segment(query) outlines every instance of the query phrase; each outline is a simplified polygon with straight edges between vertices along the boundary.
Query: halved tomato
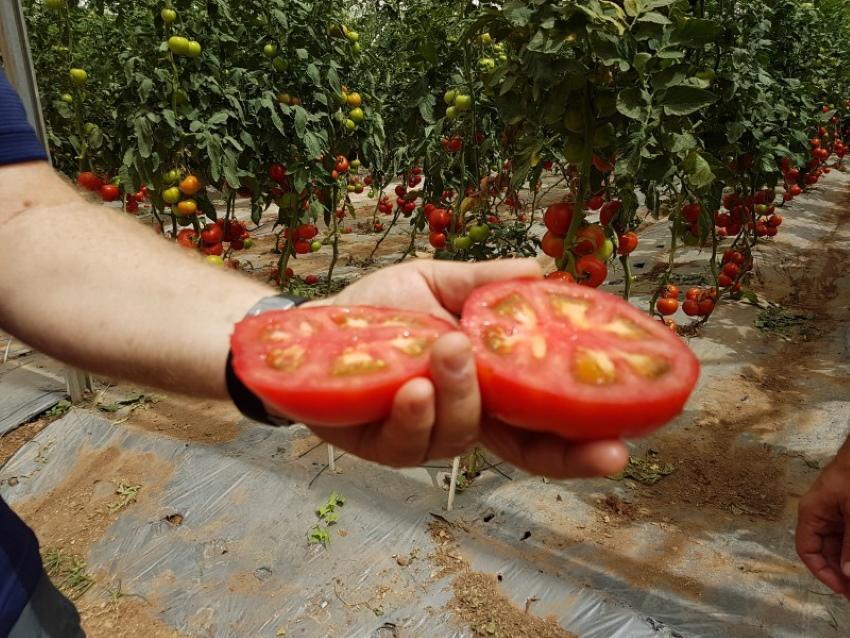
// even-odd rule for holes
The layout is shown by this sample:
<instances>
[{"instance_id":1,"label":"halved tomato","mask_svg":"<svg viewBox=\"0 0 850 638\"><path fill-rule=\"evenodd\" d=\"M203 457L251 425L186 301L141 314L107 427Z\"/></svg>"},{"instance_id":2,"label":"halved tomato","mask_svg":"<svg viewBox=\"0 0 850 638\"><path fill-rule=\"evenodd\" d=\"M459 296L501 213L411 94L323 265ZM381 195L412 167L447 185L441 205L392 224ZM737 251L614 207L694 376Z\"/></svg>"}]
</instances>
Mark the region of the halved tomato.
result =
<instances>
[{"instance_id":1,"label":"halved tomato","mask_svg":"<svg viewBox=\"0 0 850 638\"><path fill-rule=\"evenodd\" d=\"M485 412L511 425L531 430L553 432L569 440L581 441L640 436L650 433L679 415L696 384L700 368L697 358L675 334L630 304L610 294L563 282L527 280L498 283L477 290L464 306L462 325L474 344Z\"/></svg>"},{"instance_id":2,"label":"halved tomato","mask_svg":"<svg viewBox=\"0 0 850 638\"><path fill-rule=\"evenodd\" d=\"M389 416L394 396L402 386L414 378L429 376L429 355L432 344L441 336L456 329L446 322L426 314L362 306L348 308L331 306L272 312L244 320L237 325L231 340L234 370L239 379L271 408L293 420L319 426L353 426L379 422Z\"/></svg>"}]
</instances>

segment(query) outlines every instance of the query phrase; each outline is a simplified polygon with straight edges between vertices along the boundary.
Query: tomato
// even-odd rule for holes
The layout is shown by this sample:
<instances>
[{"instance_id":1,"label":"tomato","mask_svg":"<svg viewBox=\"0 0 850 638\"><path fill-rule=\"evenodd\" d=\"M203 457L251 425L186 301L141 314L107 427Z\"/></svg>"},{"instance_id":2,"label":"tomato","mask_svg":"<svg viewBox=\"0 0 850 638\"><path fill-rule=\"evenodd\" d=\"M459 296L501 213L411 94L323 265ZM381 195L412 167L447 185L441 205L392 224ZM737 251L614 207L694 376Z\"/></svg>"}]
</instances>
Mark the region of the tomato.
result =
<instances>
[{"instance_id":1,"label":"tomato","mask_svg":"<svg viewBox=\"0 0 850 638\"><path fill-rule=\"evenodd\" d=\"M586 255L595 253L602 248L607 238L604 231L601 226L594 224L583 228L578 232L575 245L573 250L577 256Z\"/></svg>"},{"instance_id":2,"label":"tomato","mask_svg":"<svg viewBox=\"0 0 850 638\"><path fill-rule=\"evenodd\" d=\"M165 24L170 25L174 23L177 18L177 14L175 10L171 8L163 8L160 14L162 19Z\"/></svg>"},{"instance_id":3,"label":"tomato","mask_svg":"<svg viewBox=\"0 0 850 638\"><path fill-rule=\"evenodd\" d=\"M287 170L285 166L279 163L276 163L269 166L268 173L269 178L278 183L282 182L286 179Z\"/></svg>"},{"instance_id":4,"label":"tomato","mask_svg":"<svg viewBox=\"0 0 850 638\"><path fill-rule=\"evenodd\" d=\"M619 254L624 255L628 255L634 252L639 243L639 239L635 232L628 232L618 237L619 250Z\"/></svg>"},{"instance_id":5,"label":"tomato","mask_svg":"<svg viewBox=\"0 0 850 638\"><path fill-rule=\"evenodd\" d=\"M469 230L469 236L473 242L478 243L482 243L486 242L489 237L491 231L489 225L473 225Z\"/></svg>"},{"instance_id":6,"label":"tomato","mask_svg":"<svg viewBox=\"0 0 850 638\"><path fill-rule=\"evenodd\" d=\"M470 110L472 106L472 96L464 94L460 94L455 97L454 106L458 111L463 112Z\"/></svg>"},{"instance_id":7,"label":"tomato","mask_svg":"<svg viewBox=\"0 0 850 638\"><path fill-rule=\"evenodd\" d=\"M218 254L209 254L205 259L207 263L209 263L214 266L223 267L225 266L225 262L223 258Z\"/></svg>"},{"instance_id":8,"label":"tomato","mask_svg":"<svg viewBox=\"0 0 850 638\"><path fill-rule=\"evenodd\" d=\"M463 146L463 141L461 137L457 136L453 136L453 137L447 140L445 144L445 151L452 153L459 153Z\"/></svg>"},{"instance_id":9,"label":"tomato","mask_svg":"<svg viewBox=\"0 0 850 638\"><path fill-rule=\"evenodd\" d=\"M162 195L163 201L168 204L176 204L180 200L181 194L177 187L172 187L165 190Z\"/></svg>"},{"instance_id":10,"label":"tomato","mask_svg":"<svg viewBox=\"0 0 850 638\"><path fill-rule=\"evenodd\" d=\"M600 212L600 224L603 226L607 226L611 224L619 214L622 209L622 203L616 200L607 203L603 206Z\"/></svg>"},{"instance_id":11,"label":"tomato","mask_svg":"<svg viewBox=\"0 0 850 638\"><path fill-rule=\"evenodd\" d=\"M463 311L462 326L474 343L484 407L490 415L516 427L555 433L569 440L585 441L646 435L680 414L699 377L699 362L677 336L633 306L615 296L558 281L507 281L480 288L471 295Z\"/></svg>"},{"instance_id":12,"label":"tomato","mask_svg":"<svg viewBox=\"0 0 850 638\"><path fill-rule=\"evenodd\" d=\"M223 243L219 242L211 245L204 246L202 250L204 254L208 255L219 256L223 254L224 250Z\"/></svg>"},{"instance_id":13,"label":"tomato","mask_svg":"<svg viewBox=\"0 0 850 638\"><path fill-rule=\"evenodd\" d=\"M441 232L447 229L451 222L451 216L449 212L444 209L435 209L431 214L429 218L429 224L432 230L436 232Z\"/></svg>"},{"instance_id":14,"label":"tomato","mask_svg":"<svg viewBox=\"0 0 850 638\"><path fill-rule=\"evenodd\" d=\"M697 301L701 298L703 293L701 289L697 288L689 288L686 293L686 300L693 300Z\"/></svg>"},{"instance_id":15,"label":"tomato","mask_svg":"<svg viewBox=\"0 0 850 638\"><path fill-rule=\"evenodd\" d=\"M92 192L99 191L102 185L102 181L93 172L81 172L78 177L77 180L78 185L83 188Z\"/></svg>"},{"instance_id":16,"label":"tomato","mask_svg":"<svg viewBox=\"0 0 850 638\"><path fill-rule=\"evenodd\" d=\"M294 242L294 249L297 254L307 254L312 252L311 242L301 239L299 239Z\"/></svg>"},{"instance_id":17,"label":"tomato","mask_svg":"<svg viewBox=\"0 0 850 638\"><path fill-rule=\"evenodd\" d=\"M714 299L710 298L705 298L699 302L699 312L700 316L707 316L711 315L714 311L716 303ZM735 286L741 289L739 284Z\"/></svg>"},{"instance_id":18,"label":"tomato","mask_svg":"<svg viewBox=\"0 0 850 638\"><path fill-rule=\"evenodd\" d=\"M718 282L721 288L728 288L733 284L733 280L725 274L720 274L718 277Z\"/></svg>"},{"instance_id":19,"label":"tomato","mask_svg":"<svg viewBox=\"0 0 850 638\"><path fill-rule=\"evenodd\" d=\"M320 426L344 427L381 422L389 416L394 398L399 389L412 379L429 376L429 354L432 345L439 337L453 330L451 325L428 315L404 311L364 307L347 308L330 306L271 312L244 320L236 326L231 342L234 370L240 380L269 406L290 419Z\"/></svg>"},{"instance_id":20,"label":"tomato","mask_svg":"<svg viewBox=\"0 0 850 638\"><path fill-rule=\"evenodd\" d=\"M207 224L201 234L201 237L204 243L208 245L213 245L222 242L224 235L222 228L216 224Z\"/></svg>"},{"instance_id":21,"label":"tomato","mask_svg":"<svg viewBox=\"0 0 850 638\"><path fill-rule=\"evenodd\" d=\"M432 231L429 236L429 241L431 245L436 249L440 250L445 248L447 244L447 237L444 232Z\"/></svg>"},{"instance_id":22,"label":"tomato","mask_svg":"<svg viewBox=\"0 0 850 638\"><path fill-rule=\"evenodd\" d=\"M691 317L695 317L700 315L700 302L694 299L689 298L683 303L682 307L683 311L687 316Z\"/></svg>"},{"instance_id":23,"label":"tomato","mask_svg":"<svg viewBox=\"0 0 850 638\"><path fill-rule=\"evenodd\" d=\"M724 265L722 270L723 274L733 280L737 278L740 273L740 267L735 263L729 262Z\"/></svg>"},{"instance_id":24,"label":"tomato","mask_svg":"<svg viewBox=\"0 0 850 638\"><path fill-rule=\"evenodd\" d=\"M125 205L125 211L129 213L134 213L138 212L139 208L139 204L137 200L128 198Z\"/></svg>"},{"instance_id":25,"label":"tomato","mask_svg":"<svg viewBox=\"0 0 850 638\"><path fill-rule=\"evenodd\" d=\"M319 277L314 274L310 274L312 275L307 275L304 279L305 283L308 285L317 285L319 282Z\"/></svg>"},{"instance_id":26,"label":"tomato","mask_svg":"<svg viewBox=\"0 0 850 638\"><path fill-rule=\"evenodd\" d=\"M667 284L661 292L662 297L670 299L678 300L680 296L680 291L678 287L671 284Z\"/></svg>"},{"instance_id":27,"label":"tomato","mask_svg":"<svg viewBox=\"0 0 850 638\"><path fill-rule=\"evenodd\" d=\"M193 40L189 42L187 51L186 55L189 57L196 58L200 56L202 51L202 48L199 42Z\"/></svg>"},{"instance_id":28,"label":"tomato","mask_svg":"<svg viewBox=\"0 0 850 638\"><path fill-rule=\"evenodd\" d=\"M553 234L560 237L565 237L568 233L569 228L571 224L573 213L573 206L571 203L563 202L552 205L548 208L544 216L544 223L547 229Z\"/></svg>"},{"instance_id":29,"label":"tomato","mask_svg":"<svg viewBox=\"0 0 850 638\"><path fill-rule=\"evenodd\" d=\"M189 175L179 183L179 190L185 195L191 197L201 190L201 184L198 178L192 175Z\"/></svg>"},{"instance_id":30,"label":"tomato","mask_svg":"<svg viewBox=\"0 0 850 638\"><path fill-rule=\"evenodd\" d=\"M593 210L600 210L605 203L605 200L603 196L599 195L589 200L588 205L588 209Z\"/></svg>"},{"instance_id":31,"label":"tomato","mask_svg":"<svg viewBox=\"0 0 850 638\"><path fill-rule=\"evenodd\" d=\"M546 280L551 280L564 282L571 283L575 283L575 278L570 273L562 271L554 271L546 276Z\"/></svg>"},{"instance_id":32,"label":"tomato","mask_svg":"<svg viewBox=\"0 0 850 638\"><path fill-rule=\"evenodd\" d=\"M349 160L345 156L341 155L336 157L335 171L341 174L349 171L350 165Z\"/></svg>"},{"instance_id":33,"label":"tomato","mask_svg":"<svg viewBox=\"0 0 850 638\"><path fill-rule=\"evenodd\" d=\"M605 263L602 262L592 255L586 255L578 260L576 264L576 268L580 284L586 286L593 288L597 288L603 284L608 274L608 269Z\"/></svg>"},{"instance_id":34,"label":"tomato","mask_svg":"<svg viewBox=\"0 0 850 638\"><path fill-rule=\"evenodd\" d=\"M657 312L663 316L672 316L678 311L679 305L678 299L663 297L657 300L656 306Z\"/></svg>"},{"instance_id":35,"label":"tomato","mask_svg":"<svg viewBox=\"0 0 850 638\"><path fill-rule=\"evenodd\" d=\"M557 259L563 258L565 251L565 239L551 232L547 232L541 240L542 251L548 256Z\"/></svg>"},{"instance_id":36,"label":"tomato","mask_svg":"<svg viewBox=\"0 0 850 638\"><path fill-rule=\"evenodd\" d=\"M298 226L296 230L296 237L306 240L310 240L317 236L319 231L317 227L313 224L303 224Z\"/></svg>"},{"instance_id":37,"label":"tomato","mask_svg":"<svg viewBox=\"0 0 850 638\"><path fill-rule=\"evenodd\" d=\"M176 55L188 55L190 42L187 38L180 36L171 36L168 41L169 50Z\"/></svg>"},{"instance_id":38,"label":"tomato","mask_svg":"<svg viewBox=\"0 0 850 638\"><path fill-rule=\"evenodd\" d=\"M782 225L784 218L780 215L776 214L768 218L767 222L768 226L773 227L778 227Z\"/></svg>"},{"instance_id":39,"label":"tomato","mask_svg":"<svg viewBox=\"0 0 850 638\"><path fill-rule=\"evenodd\" d=\"M99 193L101 197L104 202L113 202L117 200L120 196L120 192L117 186L110 184L106 184L100 187Z\"/></svg>"},{"instance_id":40,"label":"tomato","mask_svg":"<svg viewBox=\"0 0 850 638\"><path fill-rule=\"evenodd\" d=\"M194 248L198 235L195 230L186 228L180 231L177 236L177 243L181 246L187 248Z\"/></svg>"},{"instance_id":41,"label":"tomato","mask_svg":"<svg viewBox=\"0 0 850 638\"><path fill-rule=\"evenodd\" d=\"M698 221L701 210L700 205L696 203L692 203L687 205L682 208L682 214L684 219L689 223L694 223Z\"/></svg>"},{"instance_id":42,"label":"tomato","mask_svg":"<svg viewBox=\"0 0 850 638\"><path fill-rule=\"evenodd\" d=\"M266 58L272 59L277 56L278 48L276 44L272 43L266 43L263 48L263 53Z\"/></svg>"},{"instance_id":43,"label":"tomato","mask_svg":"<svg viewBox=\"0 0 850 638\"><path fill-rule=\"evenodd\" d=\"M191 199L181 201L177 204L176 211L177 216L190 216L196 214L197 210L197 203Z\"/></svg>"},{"instance_id":44,"label":"tomato","mask_svg":"<svg viewBox=\"0 0 850 638\"><path fill-rule=\"evenodd\" d=\"M472 239L468 236L457 236L453 241L453 245L456 251L464 251L469 250L472 246Z\"/></svg>"},{"instance_id":45,"label":"tomato","mask_svg":"<svg viewBox=\"0 0 850 638\"><path fill-rule=\"evenodd\" d=\"M76 68L71 68L69 72L69 76L71 80L74 85L81 86L86 83L88 78L87 73L84 69Z\"/></svg>"}]
</instances>

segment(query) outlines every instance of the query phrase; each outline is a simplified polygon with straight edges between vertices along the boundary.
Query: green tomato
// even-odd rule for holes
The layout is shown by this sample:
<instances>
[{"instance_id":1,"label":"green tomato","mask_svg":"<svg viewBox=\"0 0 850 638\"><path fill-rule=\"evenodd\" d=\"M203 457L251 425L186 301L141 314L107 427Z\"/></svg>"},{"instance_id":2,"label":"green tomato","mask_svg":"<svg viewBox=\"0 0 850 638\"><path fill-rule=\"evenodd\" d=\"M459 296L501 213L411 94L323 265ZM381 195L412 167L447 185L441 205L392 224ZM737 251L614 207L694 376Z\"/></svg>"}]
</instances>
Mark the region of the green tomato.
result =
<instances>
[{"instance_id":1,"label":"green tomato","mask_svg":"<svg viewBox=\"0 0 850 638\"><path fill-rule=\"evenodd\" d=\"M311 243L311 250L312 252L316 252L320 251L324 244L320 241L316 240Z\"/></svg>"},{"instance_id":2,"label":"green tomato","mask_svg":"<svg viewBox=\"0 0 850 638\"><path fill-rule=\"evenodd\" d=\"M575 164L579 164L584 160L585 150L584 142L580 138L570 137L568 140L564 150L565 159L570 163Z\"/></svg>"},{"instance_id":3,"label":"green tomato","mask_svg":"<svg viewBox=\"0 0 850 638\"><path fill-rule=\"evenodd\" d=\"M171 205L176 204L180 200L181 196L181 191L176 187L172 187L165 190L162 195L164 202Z\"/></svg>"},{"instance_id":4,"label":"green tomato","mask_svg":"<svg viewBox=\"0 0 850 638\"><path fill-rule=\"evenodd\" d=\"M453 245L456 251L466 251L471 248L473 243L471 238L468 236L458 236L453 241Z\"/></svg>"},{"instance_id":5,"label":"green tomato","mask_svg":"<svg viewBox=\"0 0 850 638\"><path fill-rule=\"evenodd\" d=\"M593 136L593 144L594 148L601 148L599 149L607 148L613 144L616 138L616 131L614 126L611 122L603 126L596 129Z\"/></svg>"},{"instance_id":6,"label":"green tomato","mask_svg":"<svg viewBox=\"0 0 850 638\"><path fill-rule=\"evenodd\" d=\"M472 97L468 95L464 94L458 94L454 101L454 105L457 110L462 112L470 110L472 106Z\"/></svg>"},{"instance_id":7,"label":"green tomato","mask_svg":"<svg viewBox=\"0 0 850 638\"><path fill-rule=\"evenodd\" d=\"M612 256L614 252L615 248L614 243L610 239L606 239L601 248L596 252L596 256L599 260L603 262L607 262Z\"/></svg>"},{"instance_id":8,"label":"green tomato","mask_svg":"<svg viewBox=\"0 0 850 638\"><path fill-rule=\"evenodd\" d=\"M185 90L181 88L177 88L175 98L175 100L178 106L188 103L189 99L188 95Z\"/></svg>"},{"instance_id":9,"label":"green tomato","mask_svg":"<svg viewBox=\"0 0 850 638\"><path fill-rule=\"evenodd\" d=\"M263 49L263 54L268 58L273 58L277 55L278 47L273 43L267 43Z\"/></svg>"},{"instance_id":10,"label":"green tomato","mask_svg":"<svg viewBox=\"0 0 850 638\"><path fill-rule=\"evenodd\" d=\"M352 50L354 54L359 55L362 51L362 47L360 43L359 42L355 42L352 47Z\"/></svg>"},{"instance_id":11,"label":"green tomato","mask_svg":"<svg viewBox=\"0 0 850 638\"><path fill-rule=\"evenodd\" d=\"M280 72L285 72L289 67L289 62L285 59L279 56L273 59L272 64L275 71Z\"/></svg>"},{"instance_id":12,"label":"green tomato","mask_svg":"<svg viewBox=\"0 0 850 638\"><path fill-rule=\"evenodd\" d=\"M349 41L353 42L354 43L358 43L360 38L359 34L357 31L351 30L347 30L345 34Z\"/></svg>"},{"instance_id":13,"label":"green tomato","mask_svg":"<svg viewBox=\"0 0 850 638\"><path fill-rule=\"evenodd\" d=\"M344 123L345 126L347 130L352 131L353 131L357 128L357 124L351 119L346 119Z\"/></svg>"},{"instance_id":14,"label":"green tomato","mask_svg":"<svg viewBox=\"0 0 850 638\"><path fill-rule=\"evenodd\" d=\"M72 95L67 93L61 95L60 100L65 103L68 104L72 104L74 100Z\"/></svg>"},{"instance_id":15,"label":"green tomato","mask_svg":"<svg viewBox=\"0 0 850 638\"><path fill-rule=\"evenodd\" d=\"M491 230L488 225L474 225L469 230L469 236L474 243L482 243L486 242L490 235Z\"/></svg>"},{"instance_id":16,"label":"green tomato","mask_svg":"<svg viewBox=\"0 0 850 638\"><path fill-rule=\"evenodd\" d=\"M200 56L202 52L201 44L196 41L190 41L189 43L188 54L187 52L188 57L196 58Z\"/></svg>"},{"instance_id":17,"label":"green tomato","mask_svg":"<svg viewBox=\"0 0 850 638\"><path fill-rule=\"evenodd\" d=\"M566 129L571 132L578 133L583 132L584 128L584 116L580 108L569 108L565 115L563 124Z\"/></svg>"},{"instance_id":18,"label":"green tomato","mask_svg":"<svg viewBox=\"0 0 850 638\"><path fill-rule=\"evenodd\" d=\"M70 79L74 85L81 86L86 84L88 78L87 73L84 69L76 68L71 68L69 72Z\"/></svg>"},{"instance_id":19,"label":"green tomato","mask_svg":"<svg viewBox=\"0 0 850 638\"><path fill-rule=\"evenodd\" d=\"M494 70L496 66L496 61L492 58L483 58L479 60L479 67L482 71L486 72L490 72Z\"/></svg>"},{"instance_id":20,"label":"green tomato","mask_svg":"<svg viewBox=\"0 0 850 638\"><path fill-rule=\"evenodd\" d=\"M446 110L446 115L448 119L452 120L457 119L457 118L460 114L456 107L452 106Z\"/></svg>"},{"instance_id":21,"label":"green tomato","mask_svg":"<svg viewBox=\"0 0 850 638\"><path fill-rule=\"evenodd\" d=\"M755 211L759 216L763 216L767 214L769 210L769 206L762 204L755 206Z\"/></svg>"},{"instance_id":22,"label":"green tomato","mask_svg":"<svg viewBox=\"0 0 850 638\"><path fill-rule=\"evenodd\" d=\"M225 262L222 256L218 255L207 255L205 258L206 262L214 266L223 267L225 266Z\"/></svg>"},{"instance_id":23,"label":"green tomato","mask_svg":"<svg viewBox=\"0 0 850 638\"><path fill-rule=\"evenodd\" d=\"M343 106L347 104L347 95L343 92L335 95L335 99L336 103L340 106Z\"/></svg>"},{"instance_id":24,"label":"green tomato","mask_svg":"<svg viewBox=\"0 0 850 638\"><path fill-rule=\"evenodd\" d=\"M596 104L597 112L601 117L611 117L617 113L617 98L615 92L611 91L598 92L594 99Z\"/></svg>"},{"instance_id":25,"label":"green tomato","mask_svg":"<svg viewBox=\"0 0 850 638\"><path fill-rule=\"evenodd\" d=\"M245 249L249 249L253 247L254 242L252 238L248 238L243 241L243 248Z\"/></svg>"},{"instance_id":26,"label":"green tomato","mask_svg":"<svg viewBox=\"0 0 850 638\"><path fill-rule=\"evenodd\" d=\"M457 91L453 90L448 90L444 95L444 101L447 106L453 105L457 96Z\"/></svg>"},{"instance_id":27,"label":"green tomato","mask_svg":"<svg viewBox=\"0 0 850 638\"><path fill-rule=\"evenodd\" d=\"M489 33L485 33L480 36L480 41L482 45L487 46L491 45L492 43L492 37Z\"/></svg>"},{"instance_id":28,"label":"green tomato","mask_svg":"<svg viewBox=\"0 0 850 638\"><path fill-rule=\"evenodd\" d=\"M62 9L64 5L64 0L44 0L44 4L47 9L56 10Z\"/></svg>"},{"instance_id":29,"label":"green tomato","mask_svg":"<svg viewBox=\"0 0 850 638\"><path fill-rule=\"evenodd\" d=\"M163 179L166 184L173 184L181 180L182 175L179 169L173 169L164 174Z\"/></svg>"},{"instance_id":30,"label":"green tomato","mask_svg":"<svg viewBox=\"0 0 850 638\"><path fill-rule=\"evenodd\" d=\"M502 53L497 56L498 61L503 63L508 61L508 58L506 54Z\"/></svg>"},{"instance_id":31,"label":"green tomato","mask_svg":"<svg viewBox=\"0 0 850 638\"><path fill-rule=\"evenodd\" d=\"M93 123L89 122L84 124L83 130L86 135L90 135L97 129L97 125Z\"/></svg>"},{"instance_id":32,"label":"green tomato","mask_svg":"<svg viewBox=\"0 0 850 638\"><path fill-rule=\"evenodd\" d=\"M361 166L361 162L359 159L355 159L350 161L350 170L351 168L354 172L355 171L359 170Z\"/></svg>"},{"instance_id":33,"label":"green tomato","mask_svg":"<svg viewBox=\"0 0 850 638\"><path fill-rule=\"evenodd\" d=\"M171 36L168 41L169 50L175 55L184 56L188 55L190 46L190 42L187 38L180 36Z\"/></svg>"},{"instance_id":34,"label":"green tomato","mask_svg":"<svg viewBox=\"0 0 850 638\"><path fill-rule=\"evenodd\" d=\"M349 118L356 123L363 122L365 118L365 114L361 108L354 108L349 114Z\"/></svg>"},{"instance_id":35,"label":"green tomato","mask_svg":"<svg viewBox=\"0 0 850 638\"><path fill-rule=\"evenodd\" d=\"M171 8L163 8L160 15L162 19L165 24L169 25L173 24L176 20L177 14L175 10Z\"/></svg>"}]
</instances>

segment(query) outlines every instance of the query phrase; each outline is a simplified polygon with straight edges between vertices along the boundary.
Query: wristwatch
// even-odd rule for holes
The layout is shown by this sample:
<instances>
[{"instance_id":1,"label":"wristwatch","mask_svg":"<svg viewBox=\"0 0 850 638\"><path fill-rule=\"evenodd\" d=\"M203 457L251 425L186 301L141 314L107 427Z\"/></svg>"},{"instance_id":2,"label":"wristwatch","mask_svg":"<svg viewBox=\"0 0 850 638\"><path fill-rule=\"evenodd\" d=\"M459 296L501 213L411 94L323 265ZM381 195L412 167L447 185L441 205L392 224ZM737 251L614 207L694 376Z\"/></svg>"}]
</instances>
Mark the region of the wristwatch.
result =
<instances>
[{"instance_id":1,"label":"wristwatch","mask_svg":"<svg viewBox=\"0 0 850 638\"><path fill-rule=\"evenodd\" d=\"M244 416L259 423L276 427L287 427L293 425L292 421L269 414L261 400L243 384L234 371L232 364L232 350L228 355L226 366L226 384L229 395L234 404ZM262 299L248 311L246 317L255 317L270 311L289 310L304 304L308 299L282 294Z\"/></svg>"}]
</instances>

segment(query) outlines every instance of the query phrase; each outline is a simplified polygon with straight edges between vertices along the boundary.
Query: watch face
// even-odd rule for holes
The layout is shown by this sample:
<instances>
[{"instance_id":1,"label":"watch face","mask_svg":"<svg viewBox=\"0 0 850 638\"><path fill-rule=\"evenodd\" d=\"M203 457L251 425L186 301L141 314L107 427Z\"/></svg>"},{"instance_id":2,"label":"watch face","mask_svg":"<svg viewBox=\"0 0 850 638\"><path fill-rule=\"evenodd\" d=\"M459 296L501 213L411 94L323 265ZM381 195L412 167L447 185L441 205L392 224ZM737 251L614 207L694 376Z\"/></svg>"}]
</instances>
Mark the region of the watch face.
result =
<instances>
[{"instance_id":1,"label":"watch face","mask_svg":"<svg viewBox=\"0 0 850 638\"><path fill-rule=\"evenodd\" d=\"M286 310L291 309L307 301L297 297L285 295L278 295L263 299L248 312L247 316L256 316L274 310Z\"/></svg>"}]
</instances>

